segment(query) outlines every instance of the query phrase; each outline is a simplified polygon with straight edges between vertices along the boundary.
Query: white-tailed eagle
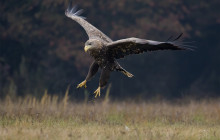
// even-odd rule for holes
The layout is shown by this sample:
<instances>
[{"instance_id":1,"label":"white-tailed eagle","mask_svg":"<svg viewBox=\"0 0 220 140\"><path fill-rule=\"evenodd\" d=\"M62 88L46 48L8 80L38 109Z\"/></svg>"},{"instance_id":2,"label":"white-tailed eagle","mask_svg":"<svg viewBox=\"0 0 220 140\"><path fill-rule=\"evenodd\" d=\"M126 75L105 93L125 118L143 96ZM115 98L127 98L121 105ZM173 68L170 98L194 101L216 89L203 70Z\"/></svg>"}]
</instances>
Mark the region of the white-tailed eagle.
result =
<instances>
[{"instance_id":1,"label":"white-tailed eagle","mask_svg":"<svg viewBox=\"0 0 220 140\"><path fill-rule=\"evenodd\" d=\"M95 27L86 21L84 17L80 16L83 10L79 10L77 11L76 7L71 8L72 4L71 1L66 11L65 15L78 23L84 28L89 38L89 39L85 44L84 50L92 56L94 60L89 69L89 71L84 81L78 84L77 88L86 87L86 83L96 74L99 68L102 69L98 88L94 93L95 97L100 96L100 89L106 85L109 79L111 71L120 71L125 75L129 77L133 77L133 75L120 66L116 60L132 54L138 54L149 51L164 50L192 50L191 46L189 46L178 40L182 35L181 34L173 40L171 36L167 41L163 42L155 41L143 39L135 38L134 37L113 41L107 36Z\"/></svg>"}]
</instances>

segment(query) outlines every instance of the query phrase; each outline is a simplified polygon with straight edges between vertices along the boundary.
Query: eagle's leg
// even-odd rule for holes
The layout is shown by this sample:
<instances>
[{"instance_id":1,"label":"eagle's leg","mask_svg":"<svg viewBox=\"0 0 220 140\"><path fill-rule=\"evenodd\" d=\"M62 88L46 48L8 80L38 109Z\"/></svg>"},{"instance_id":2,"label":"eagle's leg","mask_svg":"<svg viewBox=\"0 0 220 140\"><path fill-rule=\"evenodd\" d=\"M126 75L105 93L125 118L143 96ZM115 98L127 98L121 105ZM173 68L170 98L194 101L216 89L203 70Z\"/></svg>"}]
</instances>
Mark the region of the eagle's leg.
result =
<instances>
[{"instance_id":1,"label":"eagle's leg","mask_svg":"<svg viewBox=\"0 0 220 140\"><path fill-rule=\"evenodd\" d=\"M87 86L86 85L87 81L91 80L92 77L97 73L99 66L95 61L91 64L91 65L89 69L89 71L85 80L79 84L78 84L77 88L82 88L82 87L86 88Z\"/></svg>"},{"instance_id":2,"label":"eagle's leg","mask_svg":"<svg viewBox=\"0 0 220 140\"><path fill-rule=\"evenodd\" d=\"M134 76L134 75L127 71L122 67L120 65L116 60L115 62L114 65L115 63L115 68L116 70L121 72L125 75L130 78Z\"/></svg>"},{"instance_id":3,"label":"eagle's leg","mask_svg":"<svg viewBox=\"0 0 220 140\"><path fill-rule=\"evenodd\" d=\"M101 93L101 88L103 88L107 83L110 77L110 75L111 71L107 68L104 68L101 73L100 79L99 82L99 86L95 92L94 91L95 97L95 99L98 95L99 97Z\"/></svg>"}]
</instances>

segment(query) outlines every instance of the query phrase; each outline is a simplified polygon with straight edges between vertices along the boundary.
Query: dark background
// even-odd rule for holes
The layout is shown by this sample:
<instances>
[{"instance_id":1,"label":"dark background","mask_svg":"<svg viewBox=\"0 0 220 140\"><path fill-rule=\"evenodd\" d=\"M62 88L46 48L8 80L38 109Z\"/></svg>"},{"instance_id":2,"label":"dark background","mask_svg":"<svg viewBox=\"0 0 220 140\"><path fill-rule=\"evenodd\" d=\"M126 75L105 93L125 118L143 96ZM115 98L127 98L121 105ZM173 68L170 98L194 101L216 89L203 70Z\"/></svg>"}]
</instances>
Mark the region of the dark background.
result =
<instances>
[{"instance_id":1,"label":"dark background","mask_svg":"<svg viewBox=\"0 0 220 140\"><path fill-rule=\"evenodd\" d=\"M133 55L119 61L124 68L135 75L135 78L130 79L119 73L113 72L110 79L111 87L110 97L114 99L128 98L137 99L164 98L168 99L188 97L204 98L211 97L216 97L220 95L220 43L219 39L220 27L220 0L214 0L210 1L204 0L186 0L182 1L170 0L162 1L156 0L122 0L100 1L94 0L84 1L76 0L72 2L79 5L79 7L85 9L83 16L87 17L88 21L114 40L130 37L136 37L164 41L171 35L177 36L180 33L184 33L184 41L194 41L192 45L197 47L195 51L165 51L151 52L139 55ZM76 85L82 81L85 77L92 59L85 53L83 49L87 36L84 30L75 22L65 16L64 11L68 5L68 1L56 0L33 1L29 0L0 0L0 97L3 98L7 95L12 96L18 96L33 95L39 97L47 90L49 94L56 94L62 96L70 84L70 94L73 99L84 99L84 89L76 90ZM99 74L88 84L87 92L92 93L98 87ZM91 93L89 97L94 98ZM101 92L105 93L105 89Z\"/></svg>"}]
</instances>

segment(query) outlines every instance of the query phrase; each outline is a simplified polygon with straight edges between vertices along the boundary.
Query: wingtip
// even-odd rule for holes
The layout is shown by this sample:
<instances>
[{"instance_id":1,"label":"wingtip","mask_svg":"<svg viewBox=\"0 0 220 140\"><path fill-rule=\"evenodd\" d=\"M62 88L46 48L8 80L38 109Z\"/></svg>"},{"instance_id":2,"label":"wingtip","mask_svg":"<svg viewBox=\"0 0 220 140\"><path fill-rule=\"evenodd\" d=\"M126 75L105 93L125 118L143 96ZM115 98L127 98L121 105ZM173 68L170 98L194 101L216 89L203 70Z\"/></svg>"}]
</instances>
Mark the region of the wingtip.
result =
<instances>
[{"instance_id":1,"label":"wingtip","mask_svg":"<svg viewBox=\"0 0 220 140\"><path fill-rule=\"evenodd\" d=\"M181 50L194 51L196 51L194 49L185 47L181 47Z\"/></svg>"},{"instance_id":2,"label":"wingtip","mask_svg":"<svg viewBox=\"0 0 220 140\"><path fill-rule=\"evenodd\" d=\"M172 35L165 41L168 42L172 42L177 40L180 39L183 34L184 33L180 33L174 40Z\"/></svg>"},{"instance_id":3,"label":"wingtip","mask_svg":"<svg viewBox=\"0 0 220 140\"><path fill-rule=\"evenodd\" d=\"M191 45L186 44L186 42L177 42L179 43L174 43L181 48L183 50L195 51L196 47Z\"/></svg>"},{"instance_id":4,"label":"wingtip","mask_svg":"<svg viewBox=\"0 0 220 140\"><path fill-rule=\"evenodd\" d=\"M72 0L69 0L69 4L67 9L65 10L65 14L67 17L71 17L74 16L79 17L85 19L87 19L85 17L81 16L80 15L85 11L83 9L77 10L78 9L78 5L76 5L72 6Z\"/></svg>"},{"instance_id":5,"label":"wingtip","mask_svg":"<svg viewBox=\"0 0 220 140\"><path fill-rule=\"evenodd\" d=\"M172 45L179 46L177 47L181 50L186 50L195 51L196 47L189 44L189 43L193 43L191 42L186 42L181 39L180 41L181 36L182 38L183 33L180 33L175 39L171 39L173 38L173 36L169 37L167 41L165 42L169 43L174 44Z\"/></svg>"},{"instance_id":6,"label":"wingtip","mask_svg":"<svg viewBox=\"0 0 220 140\"><path fill-rule=\"evenodd\" d=\"M179 37L178 35L177 38L176 38L172 41L175 41L179 39L180 39L183 34L184 33L180 33Z\"/></svg>"}]
</instances>

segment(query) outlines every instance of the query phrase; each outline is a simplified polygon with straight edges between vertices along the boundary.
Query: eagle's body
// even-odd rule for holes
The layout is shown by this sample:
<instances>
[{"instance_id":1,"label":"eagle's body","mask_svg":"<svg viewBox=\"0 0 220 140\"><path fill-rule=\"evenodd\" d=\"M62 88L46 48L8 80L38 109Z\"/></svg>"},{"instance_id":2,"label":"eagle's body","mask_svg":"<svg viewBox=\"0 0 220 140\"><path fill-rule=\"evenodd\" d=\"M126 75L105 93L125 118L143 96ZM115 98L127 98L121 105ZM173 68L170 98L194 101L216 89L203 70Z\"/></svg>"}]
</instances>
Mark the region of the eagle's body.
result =
<instances>
[{"instance_id":1,"label":"eagle's body","mask_svg":"<svg viewBox=\"0 0 220 140\"><path fill-rule=\"evenodd\" d=\"M94 50L88 50L89 55L93 57L94 61L98 64L101 69L108 67L111 71L116 70L116 67L118 63L117 63L116 59L112 56L108 50L108 48L104 43L102 47L101 45L101 47Z\"/></svg>"},{"instance_id":2,"label":"eagle's body","mask_svg":"<svg viewBox=\"0 0 220 140\"><path fill-rule=\"evenodd\" d=\"M97 73L98 69L102 69L98 89L93 93L100 96L100 89L106 85L109 79L111 71L119 71L129 77L133 77L133 75L120 66L117 60L131 54L138 54L149 51L164 50L183 50L190 49L188 45L184 45L183 43L178 41L182 34L181 34L175 39L171 40L171 36L166 42L161 42L143 39L135 38L134 37L130 38L113 41L107 36L95 27L89 23L82 17L80 15L82 12L82 10L76 11L76 7L71 8L71 3L65 13L67 17L68 17L79 23L85 30L89 38L89 39L85 44L84 50L92 56L94 60L90 67L89 71L85 80L78 85L77 88L84 87L86 88L86 82L90 80Z\"/></svg>"}]
</instances>

